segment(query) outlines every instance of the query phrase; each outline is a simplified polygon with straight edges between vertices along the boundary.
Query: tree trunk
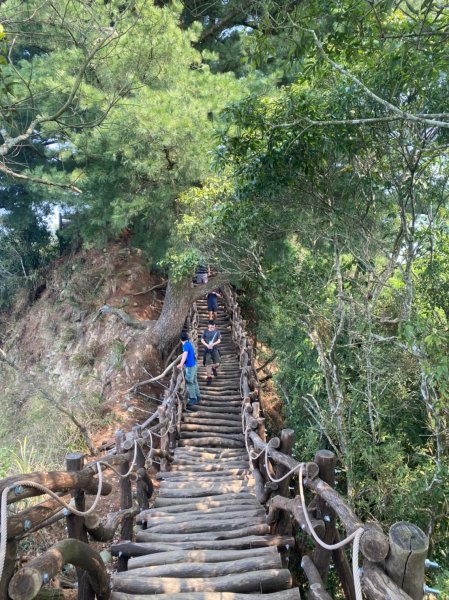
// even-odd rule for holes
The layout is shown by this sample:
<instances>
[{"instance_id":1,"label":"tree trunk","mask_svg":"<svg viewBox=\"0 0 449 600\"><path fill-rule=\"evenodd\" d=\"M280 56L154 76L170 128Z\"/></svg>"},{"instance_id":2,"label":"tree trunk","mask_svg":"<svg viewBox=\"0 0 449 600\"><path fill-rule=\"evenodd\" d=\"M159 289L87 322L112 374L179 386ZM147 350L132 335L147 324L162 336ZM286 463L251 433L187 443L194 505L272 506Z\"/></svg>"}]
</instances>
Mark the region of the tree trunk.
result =
<instances>
[{"instance_id":1,"label":"tree trunk","mask_svg":"<svg viewBox=\"0 0 449 600\"><path fill-rule=\"evenodd\" d=\"M154 326L151 336L153 342L163 356L176 344L193 300L193 293L194 289L190 279L184 280L175 283L171 280L168 281L165 298L160 316Z\"/></svg>"}]
</instances>

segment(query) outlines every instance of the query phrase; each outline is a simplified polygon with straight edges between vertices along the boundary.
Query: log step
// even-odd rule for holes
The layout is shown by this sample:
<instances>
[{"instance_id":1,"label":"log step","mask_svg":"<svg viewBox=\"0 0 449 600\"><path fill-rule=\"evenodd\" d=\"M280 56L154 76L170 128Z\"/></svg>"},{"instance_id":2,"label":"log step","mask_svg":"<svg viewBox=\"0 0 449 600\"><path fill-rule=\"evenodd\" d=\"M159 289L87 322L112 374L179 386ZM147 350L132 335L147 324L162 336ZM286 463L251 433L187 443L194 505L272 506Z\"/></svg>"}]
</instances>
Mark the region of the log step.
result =
<instances>
[{"instance_id":1,"label":"log step","mask_svg":"<svg viewBox=\"0 0 449 600\"><path fill-rule=\"evenodd\" d=\"M216 533L222 531L230 532L244 528L248 524L248 519L240 517L240 519L235 518L231 520L215 519L211 517L210 519L197 519L193 522L162 523L158 525L153 525L144 531L153 534L189 534L196 533L200 534L212 532ZM259 517L253 516L250 521L254 525L266 525L266 520L265 516Z\"/></svg>"},{"instance_id":2,"label":"log step","mask_svg":"<svg viewBox=\"0 0 449 600\"><path fill-rule=\"evenodd\" d=\"M228 540L204 540L173 542L124 542L118 544L114 544L111 549L113 555L117 556L121 553L124 557L141 556L161 552L183 550L218 550L241 549L250 549L270 546L274 546L278 548L283 548L294 545L294 541L293 537L283 536L268 535L262 536L252 535Z\"/></svg>"},{"instance_id":3,"label":"log step","mask_svg":"<svg viewBox=\"0 0 449 600\"><path fill-rule=\"evenodd\" d=\"M159 480L168 480L179 479L181 476L192 481L192 477L205 478L210 478L211 476L218 477L223 477L244 478L248 476L248 467L244 465L240 468L229 468L225 469L220 466L213 465L208 469L204 466L198 470L188 468L188 466L183 469L173 469L169 472L158 473L156 477Z\"/></svg>"},{"instance_id":4,"label":"log step","mask_svg":"<svg viewBox=\"0 0 449 600\"><path fill-rule=\"evenodd\" d=\"M173 500L169 501L162 498L156 498L153 509L157 510L162 508L164 512L176 513L197 510L206 510L211 508L226 507L231 507L234 505L243 505L260 506L257 502L256 497L249 493L246 498L241 495L237 496L232 494L227 494L220 496L212 496L208 498L204 498L178 499L175 503Z\"/></svg>"},{"instance_id":5,"label":"log step","mask_svg":"<svg viewBox=\"0 0 449 600\"><path fill-rule=\"evenodd\" d=\"M214 445L218 447L225 447L244 448L244 442L239 442L239 441L223 439L213 438L199 438L197 439L182 439L178 442L180 446L195 445L195 446Z\"/></svg>"},{"instance_id":6,"label":"log step","mask_svg":"<svg viewBox=\"0 0 449 600\"><path fill-rule=\"evenodd\" d=\"M198 423L181 423L181 431L186 431L199 432L203 431L211 434L214 433L221 433L237 434L242 432L242 428L237 425L233 427L229 426L220 425L204 424L202 425Z\"/></svg>"},{"instance_id":7,"label":"log step","mask_svg":"<svg viewBox=\"0 0 449 600\"><path fill-rule=\"evenodd\" d=\"M146 522L148 527L155 527L161 524L173 524L188 523L193 520L202 522L213 519L222 521L232 519L232 520L245 518L247 523L250 517L262 517L266 520L265 510L262 507L249 510L240 510L232 508L226 512L222 509L218 512L193 511L174 515L169 513L157 512L141 517L139 521Z\"/></svg>"},{"instance_id":8,"label":"log step","mask_svg":"<svg viewBox=\"0 0 449 600\"><path fill-rule=\"evenodd\" d=\"M243 490L240 494L232 493L224 493L200 497L179 497L174 501L173 497L169 497L160 495L155 499L154 505L156 508L162 506L172 506L184 504L192 504L200 502L204 505L209 504L214 501L234 501L249 500L256 502L256 498L254 494Z\"/></svg>"},{"instance_id":9,"label":"log step","mask_svg":"<svg viewBox=\"0 0 449 600\"><path fill-rule=\"evenodd\" d=\"M154 533L150 530L145 530L137 532L136 541L155 542L189 542L206 541L225 540L238 538L246 536L263 536L269 534L269 526L264 523L262 524L257 524L230 531L224 531L214 530L205 532L193 533Z\"/></svg>"},{"instance_id":10,"label":"log step","mask_svg":"<svg viewBox=\"0 0 449 600\"><path fill-rule=\"evenodd\" d=\"M194 593L190 592L184 593L155 594L147 595L141 595L129 594L121 592L112 592L109 600L301 600L300 593L298 588L293 588L280 592L265 594L245 594L230 592L200 592Z\"/></svg>"},{"instance_id":11,"label":"log step","mask_svg":"<svg viewBox=\"0 0 449 600\"><path fill-rule=\"evenodd\" d=\"M211 563L203 562L183 562L171 564L137 567L132 570L132 577L151 577L192 578L217 577L227 575L244 573L250 571L261 571L269 569L281 569L281 559L278 553L269 554L232 560L224 562L215 562ZM130 574L126 572L117 573L116 578L120 579L129 578Z\"/></svg>"},{"instance_id":12,"label":"log step","mask_svg":"<svg viewBox=\"0 0 449 600\"><path fill-rule=\"evenodd\" d=\"M133 573L115 574L113 578L113 587L116 592L121 591L136 594L146 594L186 592L239 592L243 593L254 592L269 592L282 590L291 587L292 580L290 572L285 569L268 569L236 574L205 578L147 577L135 577Z\"/></svg>"},{"instance_id":13,"label":"log step","mask_svg":"<svg viewBox=\"0 0 449 600\"><path fill-rule=\"evenodd\" d=\"M191 562L205 562L210 563L232 561L251 557L253 558L263 556L278 555L276 547L271 546L267 547L243 550L223 550L219 551L209 550L195 550L187 551L183 550L164 552L132 558L128 562L128 569L131 570L141 567L173 564Z\"/></svg>"},{"instance_id":14,"label":"log step","mask_svg":"<svg viewBox=\"0 0 449 600\"><path fill-rule=\"evenodd\" d=\"M174 507L163 507L147 509L141 512L137 518L140 521L151 520L154 516L161 520L170 519L188 520L193 518L197 518L198 514L206 517L208 515L232 513L239 510L239 514L248 514L254 512L257 514L265 514L265 509L256 503L251 502L246 504L243 502L237 504L233 502L229 503L225 502L217 502L212 506L205 507L202 503L197 503L190 505L182 505L182 510L171 510L174 508L180 508L179 505Z\"/></svg>"}]
</instances>

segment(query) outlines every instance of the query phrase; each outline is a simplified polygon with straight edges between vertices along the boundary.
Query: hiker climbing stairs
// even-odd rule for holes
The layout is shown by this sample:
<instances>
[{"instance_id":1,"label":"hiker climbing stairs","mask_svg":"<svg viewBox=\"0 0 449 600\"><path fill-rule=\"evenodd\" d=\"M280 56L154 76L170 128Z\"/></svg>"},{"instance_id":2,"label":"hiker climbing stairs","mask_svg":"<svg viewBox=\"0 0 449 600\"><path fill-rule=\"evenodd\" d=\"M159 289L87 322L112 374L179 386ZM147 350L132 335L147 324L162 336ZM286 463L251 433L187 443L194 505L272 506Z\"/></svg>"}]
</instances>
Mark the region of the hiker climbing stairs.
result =
<instances>
[{"instance_id":1,"label":"hiker climbing stairs","mask_svg":"<svg viewBox=\"0 0 449 600\"><path fill-rule=\"evenodd\" d=\"M215 324L222 334L219 348L221 360L217 375L208 385L205 366L199 366L200 401L184 413L180 436L170 471L160 473L161 485L153 507L142 512L137 519L145 528L136 535L136 542L128 545L128 570L114 574L112 600L137 600L146 596L156 599L189 600L249 600L259 598L270 600L297 600L301 597L297 588L291 589L292 579L289 570L283 568L279 549L293 543L292 538L271 535L264 507L257 501L242 429L242 401L240 391L240 365L237 351L233 343L229 318L221 308ZM207 303L201 301L198 305L200 334L208 325ZM198 339L198 349L201 356L201 345Z\"/></svg>"}]
</instances>

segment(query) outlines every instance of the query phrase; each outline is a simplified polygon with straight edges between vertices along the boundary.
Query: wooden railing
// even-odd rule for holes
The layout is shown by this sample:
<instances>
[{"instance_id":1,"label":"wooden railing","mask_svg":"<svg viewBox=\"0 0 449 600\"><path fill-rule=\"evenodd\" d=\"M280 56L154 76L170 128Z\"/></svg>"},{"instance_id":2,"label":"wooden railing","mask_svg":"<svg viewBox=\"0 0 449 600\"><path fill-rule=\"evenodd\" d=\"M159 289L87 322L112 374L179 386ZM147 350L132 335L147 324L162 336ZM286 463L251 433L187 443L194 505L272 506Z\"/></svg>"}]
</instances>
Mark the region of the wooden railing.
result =
<instances>
[{"instance_id":1,"label":"wooden railing","mask_svg":"<svg viewBox=\"0 0 449 600\"><path fill-rule=\"evenodd\" d=\"M118 431L107 455L84 465L84 454L70 454L66 456L66 471L39 472L10 477L0 481L0 493L3 501L0 507L0 518L3 528L0 534L0 600L63 599L62 589L42 589L68 562L77 568L78 600L107 600L110 595L109 577L101 557L89 544L89 538L103 542L112 540L119 525L121 540L132 540L135 515L148 508L153 486L147 470L153 463L163 471L169 468L180 429L182 412L188 399L183 371L177 368L178 360L174 360L161 375L133 386L131 392L145 383L152 383L170 375L169 382L165 389L161 404L151 416L128 432ZM27 563L26 567L16 572L18 556L18 541L65 518L69 539L60 541L43 554ZM103 471L113 469L119 477L120 495L120 509L103 520L99 518L96 509L102 498L112 492L111 484L103 480ZM28 498L40 496L47 493L51 498L8 516L6 506ZM189 313L186 324L190 339L196 344L199 319L195 304ZM126 570L127 556L118 556L117 570ZM86 498L95 494L94 505L86 511ZM138 508L133 507L133 494L138 498Z\"/></svg>"},{"instance_id":2,"label":"wooden railing","mask_svg":"<svg viewBox=\"0 0 449 600\"><path fill-rule=\"evenodd\" d=\"M354 580L360 580L364 595L371 600L422 600L423 594L425 561L428 548L428 538L417 526L409 523L396 523L390 528L388 538L377 522L362 523L345 499L334 489L336 458L332 452L325 450L317 451L313 462L300 463L291 456L295 432L284 428L280 436L267 440L259 395L259 386L252 345L248 337L239 305L231 288L226 286L222 291L225 303L231 318L233 339L240 351L241 387L243 402L243 427L259 501L267 506L268 518L274 534L283 535L300 534L303 539L301 545L306 546L304 537L311 539L315 546L314 551L301 555L301 565L309 584L309 598L316 600L331 600L326 588L331 560L338 575L346 600L354 600L361 597L354 584ZM347 536L356 535L363 559L363 567L354 577L344 549L339 545L341 528ZM299 494L292 496L292 484L297 488L301 486L313 493L313 498L307 506ZM298 478L302 470L302 483Z\"/></svg>"}]
</instances>

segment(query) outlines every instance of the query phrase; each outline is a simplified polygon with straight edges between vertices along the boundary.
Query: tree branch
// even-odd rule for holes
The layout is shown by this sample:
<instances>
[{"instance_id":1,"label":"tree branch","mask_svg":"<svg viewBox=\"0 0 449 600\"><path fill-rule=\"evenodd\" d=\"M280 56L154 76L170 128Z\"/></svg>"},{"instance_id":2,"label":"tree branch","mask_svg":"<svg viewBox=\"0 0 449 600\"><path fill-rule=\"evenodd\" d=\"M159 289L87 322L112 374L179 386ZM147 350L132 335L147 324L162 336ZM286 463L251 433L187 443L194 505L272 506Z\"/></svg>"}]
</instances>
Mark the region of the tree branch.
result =
<instances>
[{"instance_id":1,"label":"tree branch","mask_svg":"<svg viewBox=\"0 0 449 600\"><path fill-rule=\"evenodd\" d=\"M80 70L73 84L68 97L56 112L49 116L45 116L39 117L33 120L25 131L25 132L12 138L8 138L4 130L0 132L5 140L0 147L0 156L4 156L12 149L22 142L26 141L33 133L38 126L47 122L56 121L70 106L81 84L87 68L97 53L114 37L116 37L116 32L114 29L108 36L96 43L86 57Z\"/></svg>"},{"instance_id":2,"label":"tree branch","mask_svg":"<svg viewBox=\"0 0 449 600\"><path fill-rule=\"evenodd\" d=\"M349 71L329 57L325 51L322 44L314 30L309 29L298 26L301 30L309 33L313 36L315 44L318 49L319 53L325 61L329 63L333 68L351 80L364 91L371 98L376 102L395 114L400 118L406 120L420 123L434 127L438 127L449 128L449 122L442 121L428 118L425 116L419 116L400 109L396 106L376 94L371 90L359 79Z\"/></svg>"},{"instance_id":3,"label":"tree branch","mask_svg":"<svg viewBox=\"0 0 449 600\"><path fill-rule=\"evenodd\" d=\"M134 328L143 330L147 329L154 324L154 321L148 320L144 320L140 321L133 318L125 312L117 308L108 305L104 305L100 307L97 314L112 314L120 318L127 325Z\"/></svg>"},{"instance_id":4,"label":"tree branch","mask_svg":"<svg viewBox=\"0 0 449 600\"><path fill-rule=\"evenodd\" d=\"M143 295L151 292L152 291L163 288L164 287L167 285L167 281L166 280L145 290L138 292L130 294L134 296L140 295Z\"/></svg>"},{"instance_id":5,"label":"tree branch","mask_svg":"<svg viewBox=\"0 0 449 600\"><path fill-rule=\"evenodd\" d=\"M79 194L82 193L81 189L71 184L64 184L28 175L14 171L8 167L4 163L0 163L0 171L13 178L28 181L32 183L36 183L68 190Z\"/></svg>"}]
</instances>

